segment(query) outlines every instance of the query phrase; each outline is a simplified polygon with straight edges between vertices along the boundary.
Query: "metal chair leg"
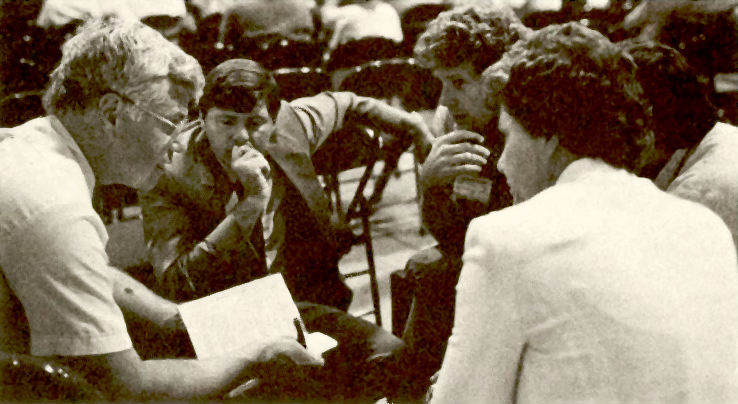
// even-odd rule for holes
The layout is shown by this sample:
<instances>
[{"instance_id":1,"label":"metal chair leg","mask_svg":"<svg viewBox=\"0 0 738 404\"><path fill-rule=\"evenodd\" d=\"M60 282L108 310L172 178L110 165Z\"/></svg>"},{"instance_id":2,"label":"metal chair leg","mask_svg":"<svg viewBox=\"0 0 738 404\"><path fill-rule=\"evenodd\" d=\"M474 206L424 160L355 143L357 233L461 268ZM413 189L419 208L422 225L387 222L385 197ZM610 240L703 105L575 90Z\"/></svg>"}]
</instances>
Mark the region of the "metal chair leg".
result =
<instances>
[{"instance_id":1,"label":"metal chair leg","mask_svg":"<svg viewBox=\"0 0 738 404\"><path fill-rule=\"evenodd\" d=\"M375 320L377 326L382 327L382 322L381 313L380 300L374 256L369 219L369 210L366 199L362 197L361 200L361 213L362 229L367 257L371 291L374 308Z\"/></svg>"}]
</instances>

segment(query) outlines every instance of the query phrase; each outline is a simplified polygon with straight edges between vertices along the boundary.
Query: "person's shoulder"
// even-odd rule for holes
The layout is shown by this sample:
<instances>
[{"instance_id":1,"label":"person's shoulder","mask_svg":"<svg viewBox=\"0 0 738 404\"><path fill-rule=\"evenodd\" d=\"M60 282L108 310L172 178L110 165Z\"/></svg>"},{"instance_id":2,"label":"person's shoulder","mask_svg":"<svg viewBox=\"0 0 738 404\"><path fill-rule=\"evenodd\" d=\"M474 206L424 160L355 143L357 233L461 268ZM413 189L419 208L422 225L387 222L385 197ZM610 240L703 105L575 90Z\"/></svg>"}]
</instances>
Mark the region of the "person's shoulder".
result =
<instances>
[{"instance_id":1,"label":"person's shoulder","mask_svg":"<svg viewBox=\"0 0 738 404\"><path fill-rule=\"evenodd\" d=\"M676 178L668 188L669 192L677 192L685 188L706 187L725 190L738 188L738 137L738 127L722 123L718 123L705 137L697 147L692 155L688 157L684 167Z\"/></svg>"},{"instance_id":2,"label":"person's shoulder","mask_svg":"<svg viewBox=\"0 0 738 404\"><path fill-rule=\"evenodd\" d=\"M11 205L24 206L26 210L36 211L55 206L90 204L90 191L82 168L79 161L72 157L64 145L52 139L49 135L47 126L42 117L5 132L5 139L0 142L0 186L3 190L0 201L4 206Z\"/></svg>"},{"instance_id":3,"label":"person's shoulder","mask_svg":"<svg viewBox=\"0 0 738 404\"><path fill-rule=\"evenodd\" d=\"M544 221L537 219L547 216L547 212L555 207L548 202L550 193L545 191L535 197L525 202L485 214L474 219L470 222L467 233L467 238L476 237L488 243L514 243L517 238L526 238L527 234L535 233L537 228L543 225Z\"/></svg>"}]
</instances>

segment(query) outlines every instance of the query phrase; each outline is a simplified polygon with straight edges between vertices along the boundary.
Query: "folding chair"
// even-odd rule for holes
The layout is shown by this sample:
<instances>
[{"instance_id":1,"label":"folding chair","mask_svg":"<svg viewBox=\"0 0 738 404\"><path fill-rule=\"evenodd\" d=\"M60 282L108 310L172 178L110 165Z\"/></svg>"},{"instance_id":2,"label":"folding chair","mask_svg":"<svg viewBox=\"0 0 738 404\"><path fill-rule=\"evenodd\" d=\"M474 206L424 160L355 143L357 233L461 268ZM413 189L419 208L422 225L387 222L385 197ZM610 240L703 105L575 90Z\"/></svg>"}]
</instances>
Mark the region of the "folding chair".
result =
<instances>
[{"instance_id":1,"label":"folding chair","mask_svg":"<svg viewBox=\"0 0 738 404\"><path fill-rule=\"evenodd\" d=\"M413 111L435 108L443 85L428 70L417 65L412 58L408 59L399 58L372 62L356 68L341 84L341 90L350 91L360 95L376 98L393 100L394 106ZM400 155L407 149L400 149L387 156L384 169L379 178L373 194L368 203L371 208L381 200L383 191L391 175L396 170ZM420 149L417 144L414 150L414 171L417 180L419 177L419 165L425 158L418 153ZM422 190L416 180L416 202L421 205ZM420 233L424 235L425 231L421 225Z\"/></svg>"},{"instance_id":2,"label":"folding chair","mask_svg":"<svg viewBox=\"0 0 738 404\"><path fill-rule=\"evenodd\" d=\"M302 67L300 68L281 68L272 72L280 88L280 98L289 101L299 98L313 96L325 91L331 90L331 77L321 68Z\"/></svg>"},{"instance_id":3,"label":"folding chair","mask_svg":"<svg viewBox=\"0 0 738 404\"><path fill-rule=\"evenodd\" d=\"M63 402L73 401L78 402L107 402L103 394L76 372L51 360L25 355L0 352L0 401L21 403L54 401Z\"/></svg>"},{"instance_id":4,"label":"folding chair","mask_svg":"<svg viewBox=\"0 0 738 404\"><path fill-rule=\"evenodd\" d=\"M199 21L197 27L197 31L193 38L188 39L180 44L183 49L188 53L192 55L200 62L204 74L208 74L212 69L221 63L232 58L234 47L231 41L232 38L227 36L226 28L221 14L212 14Z\"/></svg>"},{"instance_id":5,"label":"folding chair","mask_svg":"<svg viewBox=\"0 0 738 404\"><path fill-rule=\"evenodd\" d=\"M241 56L256 61L269 70L273 70L283 68L320 67L323 48L321 43L310 40L299 40L285 37L279 34L267 34L254 37L244 37L241 41L241 45L238 50Z\"/></svg>"},{"instance_id":6,"label":"folding chair","mask_svg":"<svg viewBox=\"0 0 738 404\"><path fill-rule=\"evenodd\" d=\"M377 38L371 37L349 42L338 46L332 50L328 50L323 56L326 71L331 72L336 70L350 68L362 65L369 62L378 60L391 59L398 57L401 53L400 45L386 38Z\"/></svg>"},{"instance_id":7,"label":"folding chair","mask_svg":"<svg viewBox=\"0 0 738 404\"><path fill-rule=\"evenodd\" d=\"M22 124L30 120L44 115L45 111L42 102L43 91L40 90L11 94L0 101L0 127L14 127Z\"/></svg>"},{"instance_id":8,"label":"folding chair","mask_svg":"<svg viewBox=\"0 0 738 404\"><path fill-rule=\"evenodd\" d=\"M357 142L349 144L327 140L313 156L313 163L319 176L335 179L335 184L328 183L326 191L337 199L336 209L340 220L344 225L349 225L352 219L359 218L361 225L361 234L356 236L354 240L354 245L364 244L367 260L367 269L353 273L343 274L345 278L368 275L370 279L370 284L373 306L373 310L359 314L360 318L374 313L375 321L378 326L382 326L380 299L371 233L370 218L372 212L364 193L376 164L385 157L388 150L384 150L378 136L372 137L362 135L356 136ZM336 193L338 173L363 166L365 170L360 179L355 193L346 211L341 208L340 195ZM332 139L345 139L352 136L351 131L366 130L363 128L346 128L345 133L335 134Z\"/></svg>"}]
</instances>

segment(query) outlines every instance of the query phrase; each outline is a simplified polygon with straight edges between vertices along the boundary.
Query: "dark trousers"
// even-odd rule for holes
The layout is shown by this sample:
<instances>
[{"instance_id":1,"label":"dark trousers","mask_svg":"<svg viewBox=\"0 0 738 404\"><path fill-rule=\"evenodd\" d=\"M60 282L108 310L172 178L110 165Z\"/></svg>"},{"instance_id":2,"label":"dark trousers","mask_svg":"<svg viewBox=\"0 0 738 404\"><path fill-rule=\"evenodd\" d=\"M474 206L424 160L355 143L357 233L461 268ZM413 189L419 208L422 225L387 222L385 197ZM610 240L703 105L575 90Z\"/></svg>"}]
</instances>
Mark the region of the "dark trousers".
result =
<instances>
[{"instance_id":1,"label":"dark trousers","mask_svg":"<svg viewBox=\"0 0 738 404\"><path fill-rule=\"evenodd\" d=\"M446 349L448 340L452 333L455 311L456 286L462 267L461 257L448 254L435 246L416 253L408 262L405 271L405 278L413 292L414 297L409 316L406 322L402 338L406 345L394 356L393 361L396 369L392 371L404 374L396 387L395 395L409 401L419 401L430 384L429 378L440 369Z\"/></svg>"},{"instance_id":2,"label":"dark trousers","mask_svg":"<svg viewBox=\"0 0 738 404\"><path fill-rule=\"evenodd\" d=\"M325 365L319 368L295 367L293 373L287 372L269 377L258 386L236 400L241 401L269 402L274 401L320 402L331 401L372 403L386 394L385 387L389 384L390 374L377 358L382 358L404 346L401 340L376 325L328 306L302 302L297 305L308 332L320 332L338 340L338 346L323 354ZM182 357L194 357L194 350L186 333L164 337L161 331L154 330L150 324L135 324L128 323L135 348L143 358Z\"/></svg>"}]
</instances>

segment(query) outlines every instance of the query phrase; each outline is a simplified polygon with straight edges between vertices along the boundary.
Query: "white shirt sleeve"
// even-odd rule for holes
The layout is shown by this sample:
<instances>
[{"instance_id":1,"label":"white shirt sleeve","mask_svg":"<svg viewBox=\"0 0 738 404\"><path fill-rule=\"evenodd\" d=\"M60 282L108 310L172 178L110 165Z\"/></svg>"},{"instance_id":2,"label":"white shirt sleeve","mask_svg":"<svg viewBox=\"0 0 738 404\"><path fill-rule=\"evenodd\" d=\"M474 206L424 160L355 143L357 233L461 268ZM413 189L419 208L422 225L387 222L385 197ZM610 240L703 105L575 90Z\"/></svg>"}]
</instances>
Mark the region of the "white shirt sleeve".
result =
<instances>
[{"instance_id":1,"label":"white shirt sleeve","mask_svg":"<svg viewBox=\"0 0 738 404\"><path fill-rule=\"evenodd\" d=\"M469 226L463 258L464 264L457 287L455 322L438 380L431 393L431 404L454 403L512 403L521 355L524 344L524 326L521 318L525 310L517 300L518 276L517 272L496 255L487 235L488 223L475 220Z\"/></svg>"},{"instance_id":2,"label":"white shirt sleeve","mask_svg":"<svg viewBox=\"0 0 738 404\"><path fill-rule=\"evenodd\" d=\"M61 201L56 205L50 206L38 212L32 212L23 219L12 222L13 229L6 229L6 247L4 256L0 255L0 264L13 291L22 303L29 322L31 334L31 354L39 356L61 355L67 356L97 355L130 349L132 345L122 314L113 297L113 279L105 250L106 233L103 224L90 206L79 206L69 201Z\"/></svg>"}]
</instances>

